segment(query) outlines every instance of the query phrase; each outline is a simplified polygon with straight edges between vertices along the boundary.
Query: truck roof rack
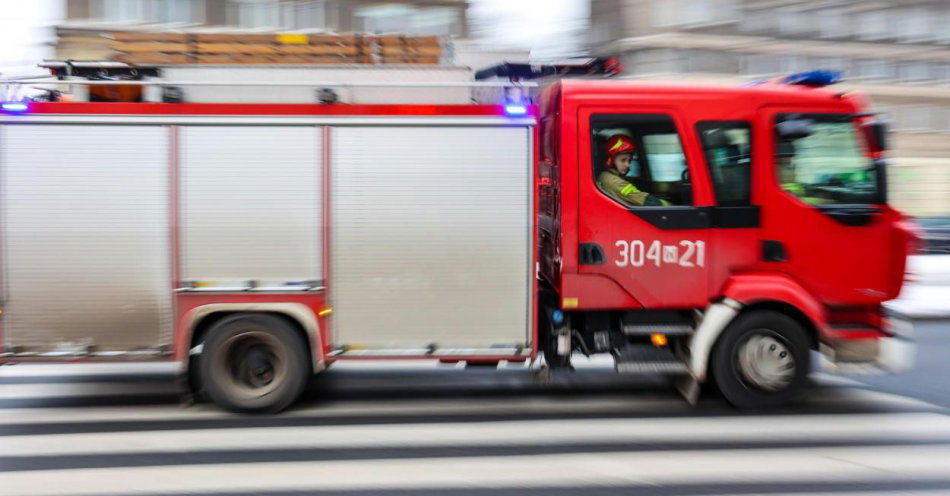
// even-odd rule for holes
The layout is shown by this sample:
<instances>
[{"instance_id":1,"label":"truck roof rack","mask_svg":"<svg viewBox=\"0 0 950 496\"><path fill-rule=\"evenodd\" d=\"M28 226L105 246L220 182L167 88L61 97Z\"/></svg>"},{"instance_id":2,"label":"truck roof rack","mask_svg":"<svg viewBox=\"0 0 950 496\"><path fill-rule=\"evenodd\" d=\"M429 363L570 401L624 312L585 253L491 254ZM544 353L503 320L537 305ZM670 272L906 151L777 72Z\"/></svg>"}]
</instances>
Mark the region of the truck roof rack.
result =
<instances>
[{"instance_id":1,"label":"truck roof rack","mask_svg":"<svg viewBox=\"0 0 950 496\"><path fill-rule=\"evenodd\" d=\"M624 68L616 57L597 57L577 62L570 62L542 65L538 65L523 63L503 63L480 70L475 73L475 80L481 80L500 78L515 81L539 79L549 77L594 76L610 77L619 74Z\"/></svg>"}]
</instances>

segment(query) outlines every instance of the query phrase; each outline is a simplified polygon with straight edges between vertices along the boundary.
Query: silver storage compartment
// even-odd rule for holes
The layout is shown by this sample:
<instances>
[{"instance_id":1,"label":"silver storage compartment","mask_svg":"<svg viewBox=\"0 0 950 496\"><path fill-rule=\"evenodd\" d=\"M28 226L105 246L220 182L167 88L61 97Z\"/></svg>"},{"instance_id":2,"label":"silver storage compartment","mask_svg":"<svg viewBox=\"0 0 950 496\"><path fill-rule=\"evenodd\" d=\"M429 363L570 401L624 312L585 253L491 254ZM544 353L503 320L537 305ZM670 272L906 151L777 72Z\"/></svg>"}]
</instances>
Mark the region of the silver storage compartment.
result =
<instances>
[{"instance_id":1,"label":"silver storage compartment","mask_svg":"<svg viewBox=\"0 0 950 496\"><path fill-rule=\"evenodd\" d=\"M524 345L528 341L529 283L533 274L530 264L530 192L531 156L529 128L516 126L338 127L331 130L331 202L332 206L330 295L334 309L332 324L334 343L376 350L416 350L431 345L446 353L485 350L494 346Z\"/></svg>"},{"instance_id":2,"label":"silver storage compartment","mask_svg":"<svg viewBox=\"0 0 950 496\"><path fill-rule=\"evenodd\" d=\"M169 129L162 126L56 125L14 124L0 127L0 168L2 172L2 204L4 335L8 349L19 349L25 353L75 352L80 350L102 352L152 349L171 342L171 293L168 190L169 167Z\"/></svg>"},{"instance_id":3,"label":"silver storage compartment","mask_svg":"<svg viewBox=\"0 0 950 496\"><path fill-rule=\"evenodd\" d=\"M184 281L197 281L219 286L240 286L251 280L264 287L322 279L322 128L313 126L185 126L180 129L181 212L182 276Z\"/></svg>"}]
</instances>

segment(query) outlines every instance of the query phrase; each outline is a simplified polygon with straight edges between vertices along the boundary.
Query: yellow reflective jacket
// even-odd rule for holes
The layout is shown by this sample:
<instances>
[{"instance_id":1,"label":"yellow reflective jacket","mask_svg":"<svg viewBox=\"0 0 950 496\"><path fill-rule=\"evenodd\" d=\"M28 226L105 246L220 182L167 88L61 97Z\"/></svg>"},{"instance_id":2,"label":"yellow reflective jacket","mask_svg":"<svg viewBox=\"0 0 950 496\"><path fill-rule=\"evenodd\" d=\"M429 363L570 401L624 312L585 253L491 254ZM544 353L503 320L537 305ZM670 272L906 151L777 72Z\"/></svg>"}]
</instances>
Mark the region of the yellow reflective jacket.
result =
<instances>
[{"instance_id":1,"label":"yellow reflective jacket","mask_svg":"<svg viewBox=\"0 0 950 496\"><path fill-rule=\"evenodd\" d=\"M797 197L805 203L812 205L820 205L828 202L824 199L816 197L808 196L804 187L798 183L791 182L787 183L783 183L781 186L785 191Z\"/></svg>"},{"instance_id":2,"label":"yellow reflective jacket","mask_svg":"<svg viewBox=\"0 0 950 496\"><path fill-rule=\"evenodd\" d=\"M598 177L598 186L607 194L619 202L629 207L640 206L660 206L669 205L669 203L639 190L635 186L613 169L605 169Z\"/></svg>"}]
</instances>

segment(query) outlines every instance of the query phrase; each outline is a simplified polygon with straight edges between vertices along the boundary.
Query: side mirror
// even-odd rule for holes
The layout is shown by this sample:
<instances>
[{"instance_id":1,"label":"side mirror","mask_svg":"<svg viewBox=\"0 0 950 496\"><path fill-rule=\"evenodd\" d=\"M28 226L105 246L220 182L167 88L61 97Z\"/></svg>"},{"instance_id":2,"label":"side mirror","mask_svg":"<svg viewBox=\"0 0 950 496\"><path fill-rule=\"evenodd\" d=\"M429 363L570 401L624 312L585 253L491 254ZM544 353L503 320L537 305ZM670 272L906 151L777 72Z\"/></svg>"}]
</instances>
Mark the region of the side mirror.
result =
<instances>
[{"instance_id":1,"label":"side mirror","mask_svg":"<svg viewBox=\"0 0 950 496\"><path fill-rule=\"evenodd\" d=\"M889 126L888 121L876 120L866 124L863 126L870 145L875 152L882 152L888 149L889 143L888 144Z\"/></svg>"},{"instance_id":2,"label":"side mirror","mask_svg":"<svg viewBox=\"0 0 950 496\"><path fill-rule=\"evenodd\" d=\"M805 138L813 134L813 121L809 119L795 118L791 118L776 123L776 130L780 139L784 141L791 141Z\"/></svg>"}]
</instances>

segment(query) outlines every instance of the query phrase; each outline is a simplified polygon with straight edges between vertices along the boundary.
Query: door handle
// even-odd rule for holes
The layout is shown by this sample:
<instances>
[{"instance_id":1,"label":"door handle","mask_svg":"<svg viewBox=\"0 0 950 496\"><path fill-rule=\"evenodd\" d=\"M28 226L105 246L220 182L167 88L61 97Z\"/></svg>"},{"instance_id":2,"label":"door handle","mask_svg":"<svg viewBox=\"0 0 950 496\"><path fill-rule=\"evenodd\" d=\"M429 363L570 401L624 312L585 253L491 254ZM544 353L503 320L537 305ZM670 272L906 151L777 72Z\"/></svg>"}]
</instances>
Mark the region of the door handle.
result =
<instances>
[{"instance_id":1,"label":"door handle","mask_svg":"<svg viewBox=\"0 0 950 496\"><path fill-rule=\"evenodd\" d=\"M579 247L580 248L579 263L585 265L603 265L606 261L606 257L604 249L598 243L581 243Z\"/></svg>"},{"instance_id":2,"label":"door handle","mask_svg":"<svg viewBox=\"0 0 950 496\"><path fill-rule=\"evenodd\" d=\"M873 206L867 206L857 205L855 206L818 206L820 210L834 220L844 225L851 226L865 226L871 223L875 216L881 212L880 208Z\"/></svg>"}]
</instances>

